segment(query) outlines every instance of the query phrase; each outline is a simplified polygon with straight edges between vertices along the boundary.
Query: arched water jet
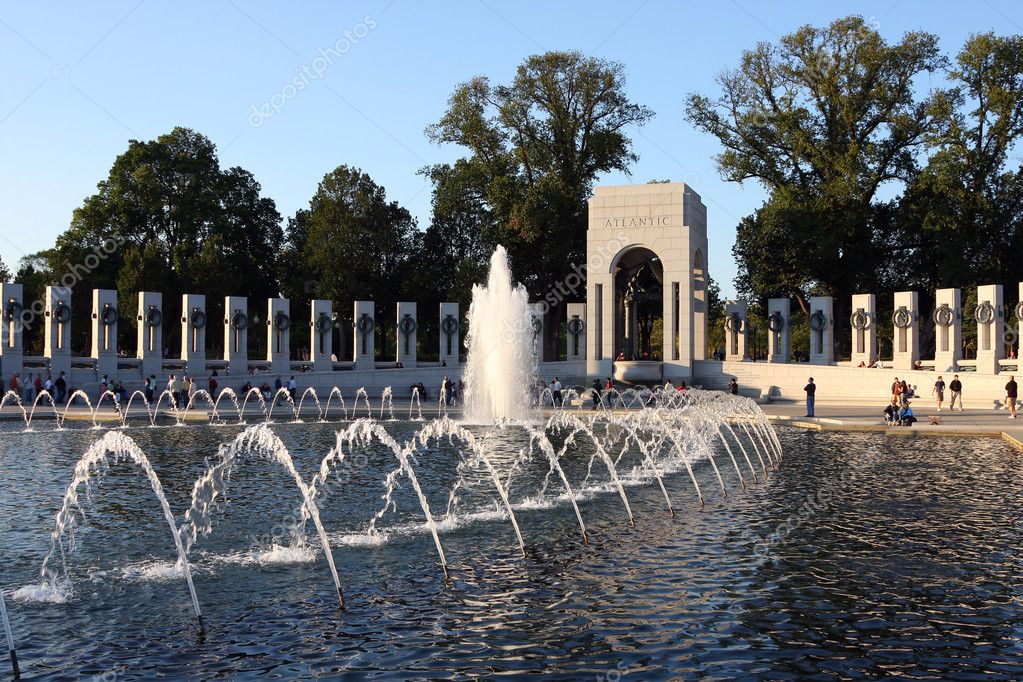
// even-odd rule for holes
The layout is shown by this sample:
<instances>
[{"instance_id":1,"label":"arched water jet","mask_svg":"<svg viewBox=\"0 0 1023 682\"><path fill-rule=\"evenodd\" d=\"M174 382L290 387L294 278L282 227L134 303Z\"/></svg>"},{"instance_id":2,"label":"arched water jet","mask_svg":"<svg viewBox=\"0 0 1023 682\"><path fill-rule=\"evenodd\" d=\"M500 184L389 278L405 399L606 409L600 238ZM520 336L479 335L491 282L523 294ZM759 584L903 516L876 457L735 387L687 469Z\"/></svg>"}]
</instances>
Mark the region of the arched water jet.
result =
<instances>
[{"instance_id":1,"label":"arched water jet","mask_svg":"<svg viewBox=\"0 0 1023 682\"><path fill-rule=\"evenodd\" d=\"M558 411L547 421L547 428L557 425L583 431L591 439L598 455L604 463L624 505L631 526L635 526L634 516L626 493L617 473L614 463L590 427L572 412Z\"/></svg>"},{"instance_id":2,"label":"arched water jet","mask_svg":"<svg viewBox=\"0 0 1023 682\"><path fill-rule=\"evenodd\" d=\"M235 411L235 416L240 424L242 421L241 411L236 392L231 387L223 387L218 394L214 406L214 414L219 415L221 402L226 398L231 401Z\"/></svg>"},{"instance_id":3,"label":"arched water jet","mask_svg":"<svg viewBox=\"0 0 1023 682\"><path fill-rule=\"evenodd\" d=\"M502 483L499 475L487 456L485 450L472 433L446 416L432 421L417 434L416 440L424 444L431 438L454 437L468 444L473 453L483 462L503 502L513 528L520 547L521 554L525 559L526 555L523 538L508 495L507 489Z\"/></svg>"},{"instance_id":4,"label":"arched water jet","mask_svg":"<svg viewBox=\"0 0 1023 682\"><path fill-rule=\"evenodd\" d=\"M187 413L195 409L195 403L200 400L204 400L207 404L211 411L209 418L210 422L215 422L218 417L216 406L216 402L208 391L204 389L198 389L188 399L184 412Z\"/></svg>"},{"instance_id":5,"label":"arched water jet","mask_svg":"<svg viewBox=\"0 0 1023 682\"><path fill-rule=\"evenodd\" d=\"M13 676L16 680L21 676L13 634L11 628L2 587L0 587L0 617L5 633L12 669Z\"/></svg>"},{"instance_id":6,"label":"arched water jet","mask_svg":"<svg viewBox=\"0 0 1023 682\"><path fill-rule=\"evenodd\" d=\"M352 418L356 420L359 406L359 399L362 398L364 402L366 410L366 417L371 419L373 416L372 408L368 399L368 394L365 387L361 387L357 390L353 409Z\"/></svg>"},{"instance_id":7,"label":"arched water jet","mask_svg":"<svg viewBox=\"0 0 1023 682\"><path fill-rule=\"evenodd\" d=\"M532 427L527 427L532 441L536 442L547 458L552 469L556 471L565 487L577 519L584 544L588 544L588 537L585 525L578 506L577 497L559 461L552 444L545 434Z\"/></svg>"},{"instance_id":8,"label":"arched water jet","mask_svg":"<svg viewBox=\"0 0 1023 682\"><path fill-rule=\"evenodd\" d=\"M251 387L246 393L243 399L240 413L241 417L239 423L246 423L245 419L248 403L252 396L255 395L258 401L260 408L260 414L268 419L269 415L267 411L267 407L265 399L260 389L256 387Z\"/></svg>"},{"instance_id":9,"label":"arched water jet","mask_svg":"<svg viewBox=\"0 0 1023 682\"><path fill-rule=\"evenodd\" d=\"M751 418L765 436L773 449L772 463L777 467L780 463L783 456L783 452L779 441L772 425L763 411L755 402L751 400L748 407Z\"/></svg>"},{"instance_id":10,"label":"arched water jet","mask_svg":"<svg viewBox=\"0 0 1023 682\"><path fill-rule=\"evenodd\" d=\"M380 412L380 419L383 420L385 408L387 408L389 413L389 420L394 421L393 402L393 392L391 386L386 386L381 395Z\"/></svg>"},{"instance_id":11,"label":"arched water jet","mask_svg":"<svg viewBox=\"0 0 1023 682\"><path fill-rule=\"evenodd\" d=\"M34 421L36 412L41 402L45 399L46 401L46 406L50 408L51 413L56 417L57 415L57 407L50 392L43 390L37 395L32 404L31 409L28 414L28 425L30 425L32 421Z\"/></svg>"},{"instance_id":12,"label":"arched water jet","mask_svg":"<svg viewBox=\"0 0 1023 682\"><path fill-rule=\"evenodd\" d=\"M638 429L633 426L631 415L625 419L620 421L616 420L612 422L625 429L644 455L644 462L650 469L654 475L658 483L668 508L669 513L673 518L676 515L673 504L664 484L662 475L655 462L649 449L643 445L643 441L639 437ZM629 444L627 437L625 447Z\"/></svg>"},{"instance_id":13,"label":"arched water jet","mask_svg":"<svg viewBox=\"0 0 1023 682\"><path fill-rule=\"evenodd\" d=\"M190 550L200 535L208 534L212 529L212 514L217 496L226 495L227 482L236 460L241 454L256 453L283 466L291 476L303 498L302 511L302 522L308 519L312 520L319 536L327 563L335 586L341 607L345 608L344 598L329 541L313 499L313 494L298 472L287 448L275 433L265 423L249 427L237 436L232 443L221 446L219 451L220 461L211 467L194 483L191 505L185 516L180 533L184 539L186 550Z\"/></svg>"},{"instance_id":14,"label":"arched water jet","mask_svg":"<svg viewBox=\"0 0 1023 682\"><path fill-rule=\"evenodd\" d=\"M318 417L318 421L322 422L325 421L324 415L320 401L314 387L307 387L303 392L300 398L297 410L298 419L301 417L303 407L307 396L311 394L316 406Z\"/></svg>"},{"instance_id":15,"label":"arched water jet","mask_svg":"<svg viewBox=\"0 0 1023 682\"><path fill-rule=\"evenodd\" d=\"M324 483L330 471L330 464L336 460L339 464L344 458L344 446L365 445L375 439L390 449L397 459L402 470L409 479L418 498L436 547L444 575L448 576L447 563L435 520L424 492L409 461L409 452L415 443L414 439L405 449L378 424L370 419L359 419L351 424L347 429L337 433L336 445L321 461L319 472L313 480L311 487L315 494ZM391 479L387 490L393 490L393 477Z\"/></svg>"},{"instance_id":16,"label":"arched water jet","mask_svg":"<svg viewBox=\"0 0 1023 682\"><path fill-rule=\"evenodd\" d=\"M754 465L742 441L735 432L729 420L726 419L722 424L728 431L739 447L747 463L752 475L754 482L758 482L759 478Z\"/></svg>"},{"instance_id":17,"label":"arched water jet","mask_svg":"<svg viewBox=\"0 0 1023 682\"><path fill-rule=\"evenodd\" d=\"M21 397L14 390L8 390L0 399L0 410L2 410L5 405L13 403L16 406L21 410L26 429L29 429L31 422L27 411L22 403Z\"/></svg>"},{"instance_id":18,"label":"arched water jet","mask_svg":"<svg viewBox=\"0 0 1023 682\"><path fill-rule=\"evenodd\" d=\"M412 391L409 409L409 420L422 421L423 417L419 390L418 386L413 386ZM413 418L413 411L414 407L417 412L417 416Z\"/></svg>"},{"instance_id":19,"label":"arched water jet","mask_svg":"<svg viewBox=\"0 0 1023 682\"><path fill-rule=\"evenodd\" d=\"M740 468L736 460L733 452L727 441L722 434L719 425L715 432L720 441L724 446L732 462L743 489L746 490L746 485Z\"/></svg>"},{"instance_id":20,"label":"arched water jet","mask_svg":"<svg viewBox=\"0 0 1023 682\"><path fill-rule=\"evenodd\" d=\"M127 400L122 419L122 427L127 428L127 418L136 397L141 398L145 407L147 417L150 423L150 426L155 426L155 422L150 405L144 393L139 390L134 390Z\"/></svg>"},{"instance_id":21,"label":"arched water jet","mask_svg":"<svg viewBox=\"0 0 1023 682\"><path fill-rule=\"evenodd\" d=\"M705 501L701 490L684 447L672 429L668 428L669 427L658 414L658 419L661 423L661 428L663 428L675 447L679 457L683 462L693 484L701 506L705 506ZM715 465L715 472L717 470Z\"/></svg>"},{"instance_id":22,"label":"arched water jet","mask_svg":"<svg viewBox=\"0 0 1023 682\"><path fill-rule=\"evenodd\" d=\"M768 460L772 467L777 464L772 451L772 446L768 446L768 441L765 441L763 434L763 426L756 417L754 412L746 411L746 419L761 445Z\"/></svg>"},{"instance_id":23,"label":"arched water jet","mask_svg":"<svg viewBox=\"0 0 1023 682\"><path fill-rule=\"evenodd\" d=\"M278 405L278 403L282 396L291 407L293 420L298 420L298 414L297 407L289 391L286 387L283 386L275 392L268 413L267 411L266 420L268 423L272 418L274 411Z\"/></svg>"},{"instance_id":24,"label":"arched water jet","mask_svg":"<svg viewBox=\"0 0 1023 682\"><path fill-rule=\"evenodd\" d=\"M746 423L746 419L741 416L734 416L732 417L744 431L754 450L762 467L765 477L767 476L768 468L761 454L760 449L749 428Z\"/></svg>"},{"instance_id":25,"label":"arched water jet","mask_svg":"<svg viewBox=\"0 0 1023 682\"><path fill-rule=\"evenodd\" d=\"M73 531L76 523L75 509L79 509L78 488L89 481L94 474L101 476L109 466L108 454L113 454L115 464L125 458L141 468L160 504L173 538L180 565L187 584L195 614L202 628L203 618L195 590L186 551L181 540L178 528L159 479L146 455L132 439L123 433L111 431L91 445L76 465L74 476L64 496L62 506L55 518L55 526L51 534L51 544L49 552L42 562L40 573L45 586L48 580L53 590L57 589L58 574L48 567L66 532ZM69 582L65 567L65 579ZM13 595L18 598L20 590Z\"/></svg>"},{"instance_id":26,"label":"arched water jet","mask_svg":"<svg viewBox=\"0 0 1023 682\"><path fill-rule=\"evenodd\" d=\"M338 398L341 406L342 413L341 420L348 420L347 410L342 392L340 388L335 385L328 396L326 404L323 413L323 420L326 421L329 419L329 412L332 401L336 394Z\"/></svg>"}]
</instances>

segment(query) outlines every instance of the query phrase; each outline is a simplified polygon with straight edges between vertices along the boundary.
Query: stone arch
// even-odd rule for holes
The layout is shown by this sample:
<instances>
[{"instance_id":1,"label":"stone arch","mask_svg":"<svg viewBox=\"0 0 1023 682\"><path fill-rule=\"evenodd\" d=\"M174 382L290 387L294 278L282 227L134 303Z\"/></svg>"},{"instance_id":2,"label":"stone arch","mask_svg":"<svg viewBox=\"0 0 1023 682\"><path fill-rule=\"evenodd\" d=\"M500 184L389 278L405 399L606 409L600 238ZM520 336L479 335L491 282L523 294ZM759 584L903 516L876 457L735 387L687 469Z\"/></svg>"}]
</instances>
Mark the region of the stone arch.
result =
<instances>
[{"instance_id":1,"label":"stone arch","mask_svg":"<svg viewBox=\"0 0 1023 682\"><path fill-rule=\"evenodd\" d=\"M664 264L656 252L643 244L632 244L619 251L611 261L614 321L614 355L628 361L663 361L664 305L666 297Z\"/></svg>"}]
</instances>

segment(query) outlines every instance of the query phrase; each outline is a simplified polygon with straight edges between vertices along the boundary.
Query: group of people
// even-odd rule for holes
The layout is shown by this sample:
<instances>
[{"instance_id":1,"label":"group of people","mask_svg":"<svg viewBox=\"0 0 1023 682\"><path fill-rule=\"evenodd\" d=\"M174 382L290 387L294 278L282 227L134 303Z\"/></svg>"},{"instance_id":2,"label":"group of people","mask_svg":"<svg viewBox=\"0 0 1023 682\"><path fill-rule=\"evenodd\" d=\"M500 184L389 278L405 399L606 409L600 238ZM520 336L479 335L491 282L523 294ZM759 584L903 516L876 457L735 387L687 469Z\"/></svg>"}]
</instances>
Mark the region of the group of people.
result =
<instances>
[{"instance_id":1,"label":"group of people","mask_svg":"<svg viewBox=\"0 0 1023 682\"><path fill-rule=\"evenodd\" d=\"M1008 419L1016 419L1018 398L1018 386L1014 375L1010 375L1008 382L1004 386L1005 395L1004 403L1009 412ZM955 374L947 386L950 393L950 411L955 411L957 404L960 411L964 411L962 396L963 386L958 374ZM932 393L936 400L938 413L943 410L946 386L943 377L939 375L935 383Z\"/></svg>"},{"instance_id":2,"label":"group of people","mask_svg":"<svg viewBox=\"0 0 1023 682\"><path fill-rule=\"evenodd\" d=\"M950 395L951 402L949 407L950 411L955 411L957 403L960 411L964 411L962 400L962 384L958 374L955 374L951 382L947 385ZM938 413L942 411L945 397L946 384L942 376L939 375L933 387L932 394L936 399Z\"/></svg>"},{"instance_id":3,"label":"group of people","mask_svg":"<svg viewBox=\"0 0 1023 682\"><path fill-rule=\"evenodd\" d=\"M464 390L465 386L464 381L460 380L456 382L452 380L449 376L445 375L442 380L440 390L440 395L446 405L453 405L462 401L464 394Z\"/></svg>"},{"instance_id":4,"label":"group of people","mask_svg":"<svg viewBox=\"0 0 1023 682\"><path fill-rule=\"evenodd\" d=\"M11 392L18 396L23 405L33 404L41 396L44 403L63 405L68 397L68 387L65 374L62 370L55 380L48 372L44 379L42 373L28 373L25 379L21 378L20 373L15 372L7 384L7 391Z\"/></svg>"},{"instance_id":5,"label":"group of people","mask_svg":"<svg viewBox=\"0 0 1023 682\"><path fill-rule=\"evenodd\" d=\"M913 414L909 399L917 397L915 386L911 386L903 379L896 377L891 387L891 401L882 412L887 423L896 423L909 426L917 420ZM938 376L932 390L932 395L935 399L938 413L944 409L946 390L950 393L949 411L955 411L957 407L960 412L964 412L963 399L963 385L959 375L955 374L950 382L946 383L942 375ZM1005 393L1004 403L1009 412L1008 419L1016 419L1018 398L1018 386L1013 374L1004 387Z\"/></svg>"}]
</instances>

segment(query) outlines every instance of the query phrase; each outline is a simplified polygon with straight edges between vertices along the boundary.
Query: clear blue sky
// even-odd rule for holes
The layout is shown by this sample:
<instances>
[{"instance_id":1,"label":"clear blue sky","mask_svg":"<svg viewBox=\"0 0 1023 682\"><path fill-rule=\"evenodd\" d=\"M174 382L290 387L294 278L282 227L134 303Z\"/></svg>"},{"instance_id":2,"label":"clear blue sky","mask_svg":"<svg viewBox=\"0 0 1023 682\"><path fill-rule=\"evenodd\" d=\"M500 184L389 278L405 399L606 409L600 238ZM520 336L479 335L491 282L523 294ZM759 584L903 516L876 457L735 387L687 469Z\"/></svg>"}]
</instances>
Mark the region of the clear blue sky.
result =
<instances>
[{"instance_id":1,"label":"clear blue sky","mask_svg":"<svg viewBox=\"0 0 1023 682\"><path fill-rule=\"evenodd\" d=\"M453 86L479 73L505 83L525 56L553 49L573 49L626 64L630 97L656 111L654 121L632 134L640 157L631 177L607 176L601 182L686 181L702 194L709 213L711 274L730 295L735 268L730 252L736 223L763 201L760 186L723 183L713 165L716 141L691 129L682 119L682 97L689 91L714 92L713 76L736 65L741 51L761 40L773 40L805 23L821 24L853 12L876 20L879 30L892 41L909 29L935 32L951 55L971 32L1023 33L1023 5L1009 0L962 2L899 0L852 2L669 2L665 0L594 2L466 0L459 2L246 2L242 0L62 2L3 2L0 8L0 256L12 269L23 255L48 247L67 226L73 209L93 190L130 139L151 139L179 125L195 128L216 142L222 166L239 165L253 172L285 217L306 204L322 175L342 163L361 167L416 216L424 230L429 220L430 187L415 171L427 164L455 159L458 149L432 146L423 135L424 126L439 119ZM297 74L326 68L298 93L283 89ZM261 122L252 108L273 99L283 106ZM341 40L342 52L325 65L317 56Z\"/></svg>"}]
</instances>

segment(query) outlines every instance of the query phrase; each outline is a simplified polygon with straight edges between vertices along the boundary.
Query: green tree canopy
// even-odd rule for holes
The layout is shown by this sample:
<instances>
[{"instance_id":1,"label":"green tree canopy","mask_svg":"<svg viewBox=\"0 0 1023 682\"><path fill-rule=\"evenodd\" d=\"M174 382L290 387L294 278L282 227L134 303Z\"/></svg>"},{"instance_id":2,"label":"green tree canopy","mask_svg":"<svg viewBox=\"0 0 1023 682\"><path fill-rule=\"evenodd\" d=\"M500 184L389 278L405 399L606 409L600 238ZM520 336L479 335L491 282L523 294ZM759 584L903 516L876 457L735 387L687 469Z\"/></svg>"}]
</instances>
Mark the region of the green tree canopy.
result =
<instances>
[{"instance_id":1,"label":"green tree canopy","mask_svg":"<svg viewBox=\"0 0 1023 682\"><path fill-rule=\"evenodd\" d=\"M501 242L511 254L513 271L534 299L542 300L570 273L572 265L585 263L586 203L598 175L612 171L627 172L636 158L627 129L644 123L653 115L649 109L631 101L626 94L624 69L621 64L582 55L578 52L549 52L527 58L509 85L495 85L482 75L456 87L442 120L426 129L429 138L438 143L452 143L465 148L469 154L452 167L427 171L435 185L434 232L453 229L454 213L467 206L473 215L467 219L488 249ZM564 317L564 300L557 298L547 310L545 353L551 358L557 351L557 330ZM450 261L464 262L464 252L451 251Z\"/></svg>"},{"instance_id":2,"label":"green tree canopy","mask_svg":"<svg viewBox=\"0 0 1023 682\"><path fill-rule=\"evenodd\" d=\"M304 264L286 275L287 291L305 298L318 297L349 305L354 300L375 300L379 330L388 329L387 322L394 322L395 304L403 294L416 295L407 285L415 256L421 249L421 236L414 219L406 209L387 199L385 190L359 169L341 165L323 177L306 210L301 210L289 224L287 240L289 245L283 261ZM351 315L351 310L341 309L342 315Z\"/></svg>"},{"instance_id":3,"label":"green tree canopy","mask_svg":"<svg viewBox=\"0 0 1023 682\"><path fill-rule=\"evenodd\" d=\"M275 261L282 242L281 218L272 199L262 197L260 185L250 173L240 168L221 169L213 142L197 132L180 127L151 141L130 140L127 150L116 158L106 179L99 183L97 193L88 197L73 213L70 228L59 237L49 263L56 283L73 282L75 346L84 347L88 342L88 313L92 288L117 288L124 331L122 342L130 339L135 317L122 311L134 310L136 292L143 290L163 291L167 320L175 319L182 293L203 293L212 312L222 305L225 294L246 294L256 298L276 295L279 288ZM81 267L97 260L89 257L102 251L104 255L96 267ZM172 324L167 330L172 338L179 331Z\"/></svg>"},{"instance_id":4,"label":"green tree canopy","mask_svg":"<svg viewBox=\"0 0 1023 682\"><path fill-rule=\"evenodd\" d=\"M804 308L811 289L836 296L843 302L853 289L866 284L860 278L878 268L877 255L885 250L878 233L874 199L885 182L910 182L916 170L915 157L933 126L933 96L918 97L914 86L916 77L943 66L935 35L909 32L897 43L889 44L860 17L847 17L822 28L806 26L774 43L761 43L743 54L738 68L717 77L721 92L716 98L694 93L686 98L686 117L694 126L717 137L725 150L716 159L723 178L734 181L758 180L772 194L766 213L743 223L735 254L750 276L738 282L750 296L782 293L795 296ZM786 270L762 279L757 273L764 269L752 259L772 248L773 267Z\"/></svg>"},{"instance_id":5,"label":"green tree canopy","mask_svg":"<svg viewBox=\"0 0 1023 682\"><path fill-rule=\"evenodd\" d=\"M1009 155L1023 134L1023 36L1000 37L987 33L969 37L948 73L953 86L936 101L933 110L937 125L927 141L933 152L925 168L908 189L902 203L903 211L901 240L912 248L914 270L922 273L926 287L960 286L977 281L1009 282L1017 280L1023 263L1023 163L1009 168Z\"/></svg>"}]
</instances>

